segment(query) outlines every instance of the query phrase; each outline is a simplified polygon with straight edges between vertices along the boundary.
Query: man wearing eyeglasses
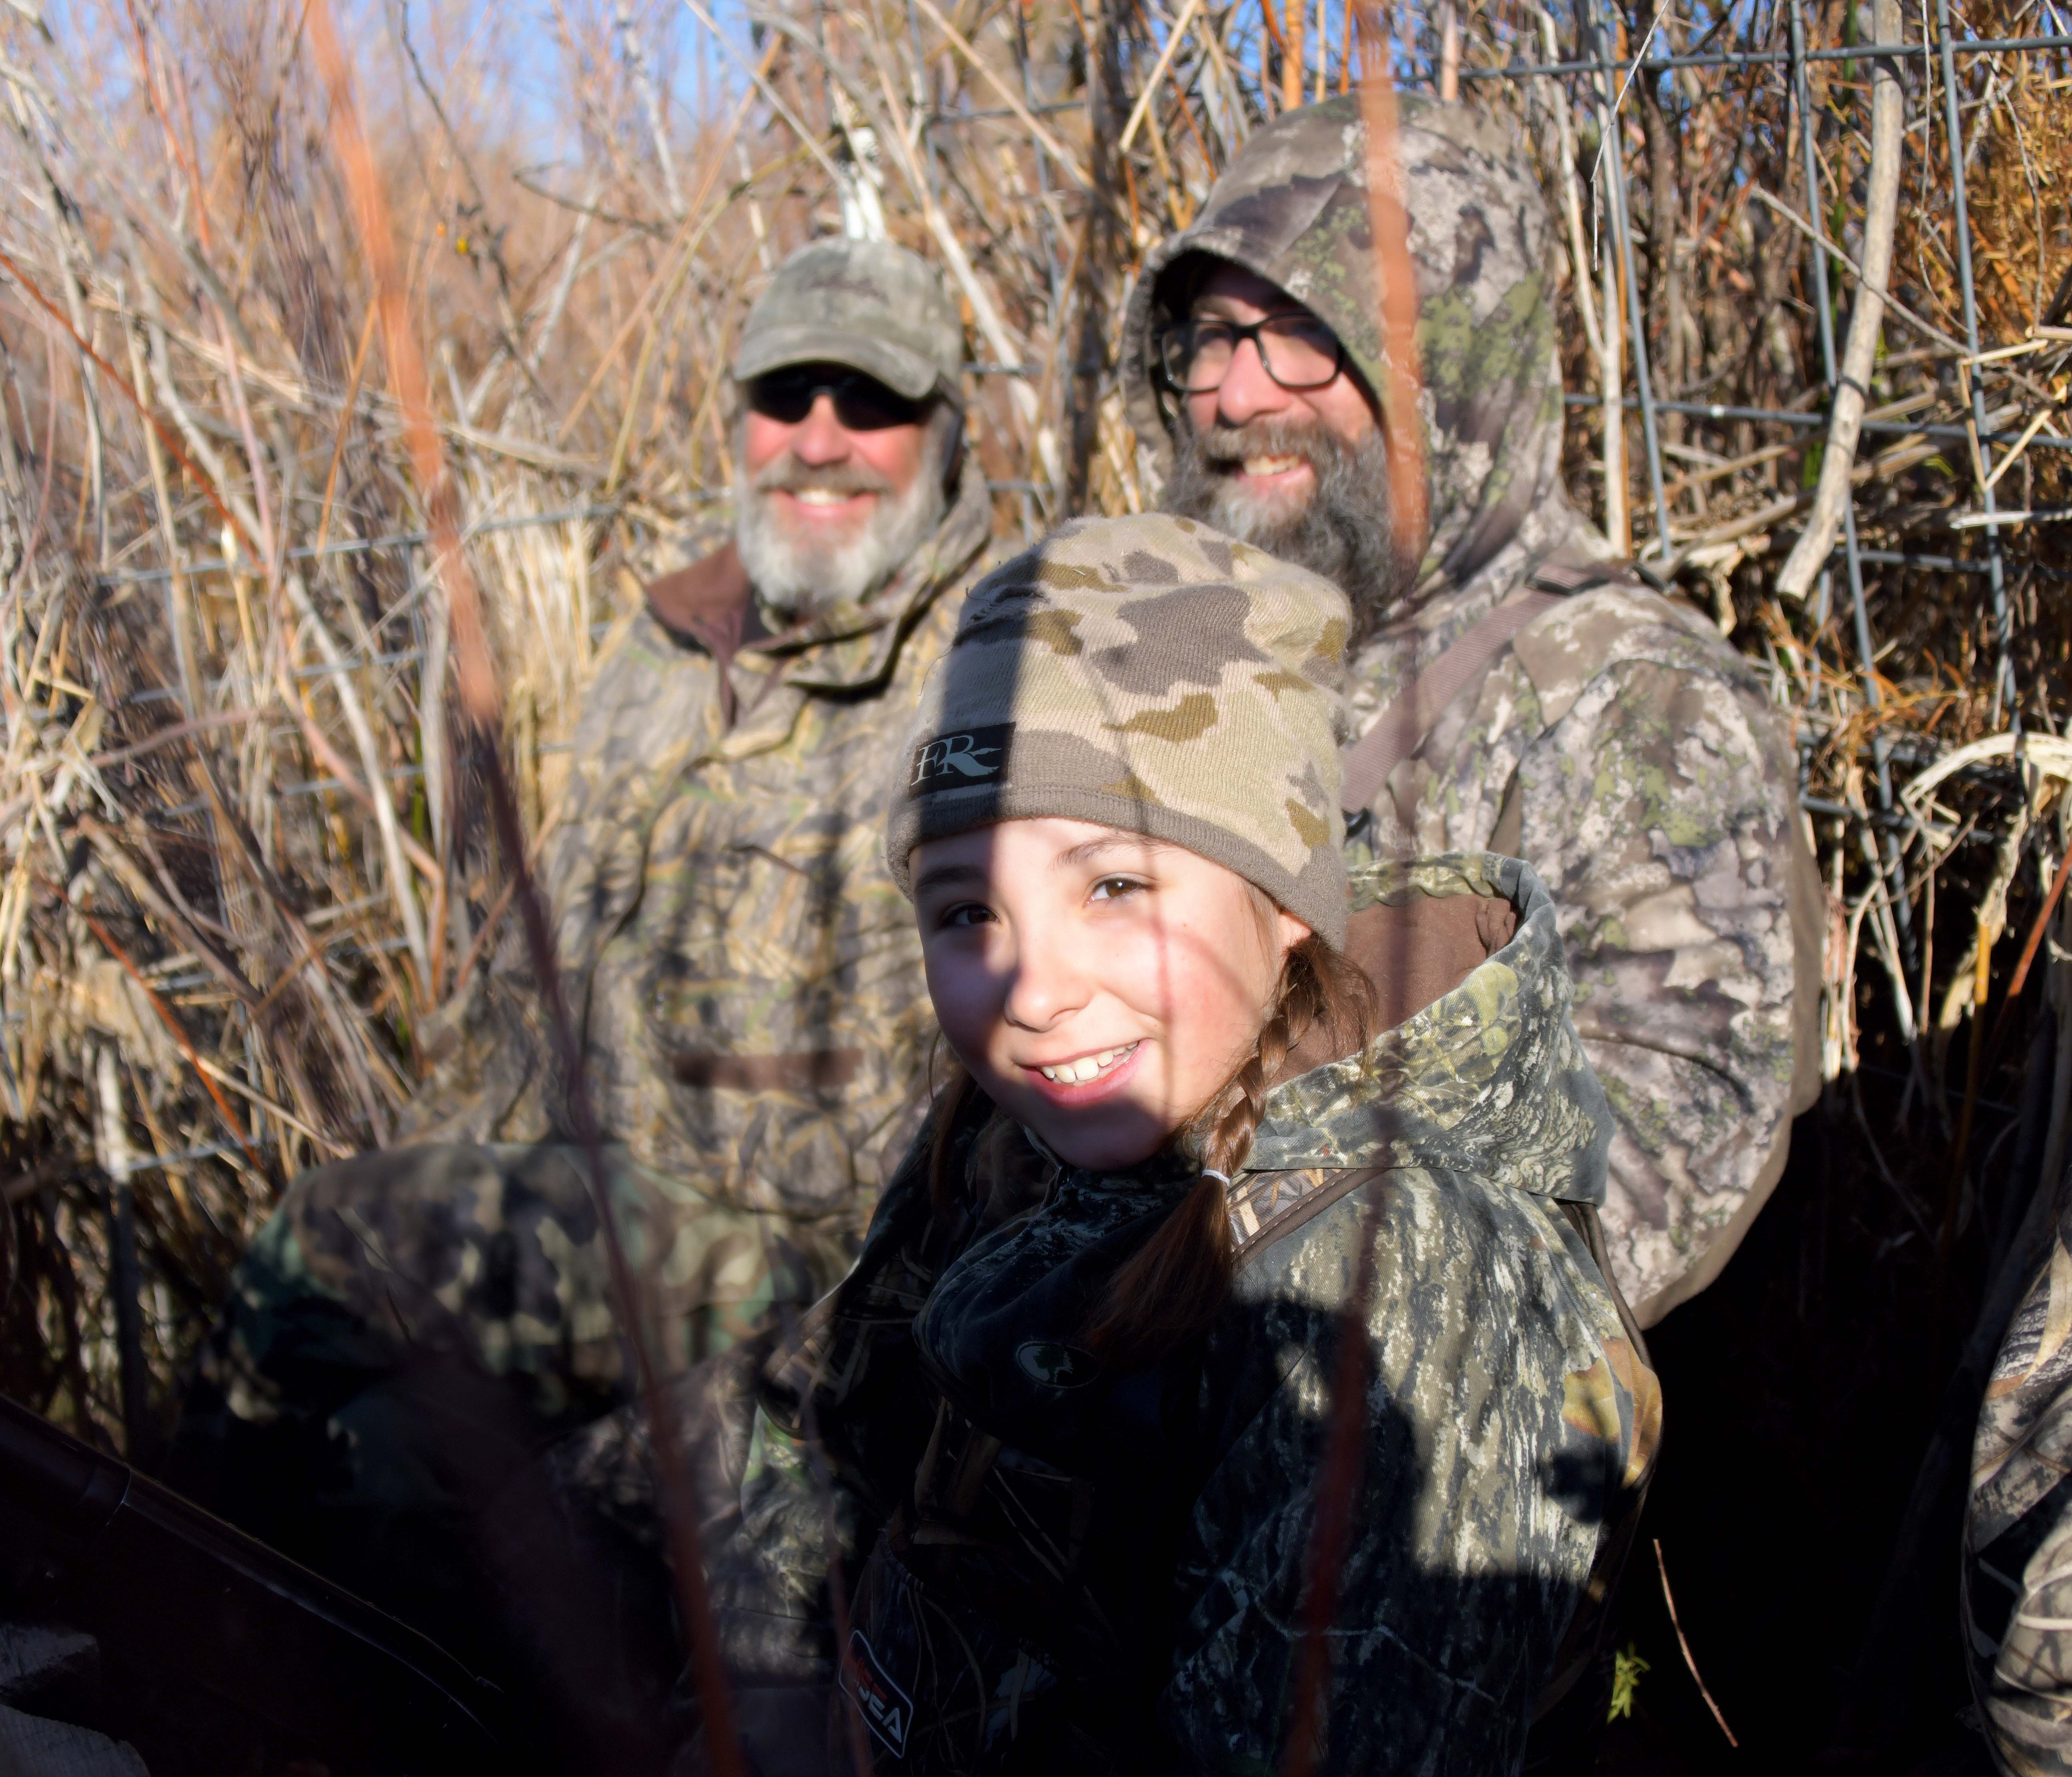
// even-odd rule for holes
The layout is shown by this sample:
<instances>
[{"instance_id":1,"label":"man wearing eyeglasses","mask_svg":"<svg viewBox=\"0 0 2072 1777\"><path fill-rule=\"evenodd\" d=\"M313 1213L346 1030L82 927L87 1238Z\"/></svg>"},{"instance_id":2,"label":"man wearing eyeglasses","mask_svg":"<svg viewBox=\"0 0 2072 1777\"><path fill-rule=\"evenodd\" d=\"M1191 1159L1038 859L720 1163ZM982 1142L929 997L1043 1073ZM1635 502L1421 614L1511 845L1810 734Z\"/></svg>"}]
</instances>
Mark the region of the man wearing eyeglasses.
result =
<instances>
[{"instance_id":1,"label":"man wearing eyeglasses","mask_svg":"<svg viewBox=\"0 0 2072 1777\"><path fill-rule=\"evenodd\" d=\"M882 1179L918 1124L933 1026L912 919L881 858L888 770L926 664L945 647L990 535L990 495L964 435L963 326L937 273L918 256L886 243L826 240L790 256L746 316L734 359L734 535L713 553L657 581L589 689L539 875L648 1324L668 1371L722 1352L812 1302L846 1270ZM522 1443L595 1418L631 1388L602 1243L516 918L455 1028L421 1034L440 1064L404 1119L397 1147L303 1175L247 1257L183 1421L178 1479L223 1512L441 1634L458 1613L444 1558L398 1562L398 1549L465 1544L447 1449L409 1444L438 1430L397 1404L412 1354L446 1351L500 1378Z\"/></svg>"},{"instance_id":2,"label":"man wearing eyeglasses","mask_svg":"<svg viewBox=\"0 0 2072 1777\"><path fill-rule=\"evenodd\" d=\"M1560 474L1564 419L1556 344L1556 251L1545 202L1506 129L1471 109L1405 96L1397 146L1418 295L1419 412L1392 412L1359 100L1348 96L1289 113L1250 138L1192 225L1149 254L1124 317L1122 373L1134 425L1169 470L1162 502L1338 581L1356 610L1350 689L1362 734L1346 754L1350 844L1388 856L1489 848L1531 861L1556 895L1576 988L1575 1021L1616 1113L1605 1222L1610 1267L1644 1326L1705 1287L1726 1262L1782 1171L1791 1118L1815 1094L1821 897L1799 831L1791 737L1753 670L1707 619L1643 584L1569 502ZM1388 439L1406 425L1422 430L1429 504L1422 523L1391 501Z\"/></svg>"}]
</instances>

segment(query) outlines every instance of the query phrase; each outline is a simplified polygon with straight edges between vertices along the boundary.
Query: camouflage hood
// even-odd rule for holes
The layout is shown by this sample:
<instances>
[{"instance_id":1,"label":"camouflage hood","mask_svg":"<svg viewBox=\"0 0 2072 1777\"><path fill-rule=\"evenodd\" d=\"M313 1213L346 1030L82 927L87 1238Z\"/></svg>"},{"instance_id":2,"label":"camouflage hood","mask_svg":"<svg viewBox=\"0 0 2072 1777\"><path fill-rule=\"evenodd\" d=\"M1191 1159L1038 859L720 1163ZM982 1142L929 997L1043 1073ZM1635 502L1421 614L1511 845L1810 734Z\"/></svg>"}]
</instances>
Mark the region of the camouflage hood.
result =
<instances>
[{"instance_id":1,"label":"camouflage hood","mask_svg":"<svg viewBox=\"0 0 2072 1777\"><path fill-rule=\"evenodd\" d=\"M1399 151L1418 289L1417 342L1430 491L1431 531L1419 580L1462 585L1500 552L1535 509L1568 506L1559 475L1563 433L1551 218L1535 178L1502 126L1473 109L1400 95ZM1331 325L1371 391L1386 390L1381 290L1369 224L1363 127L1358 96L1345 95L1289 113L1252 137L1227 167L1195 223L1151 250L1127 300L1120 372L1133 423L1162 471L1169 468L1178 417L1171 396L1154 384L1153 341L1187 294L1183 280L1166 275L1191 254L1227 259L1285 289Z\"/></svg>"},{"instance_id":2,"label":"camouflage hood","mask_svg":"<svg viewBox=\"0 0 2072 1777\"><path fill-rule=\"evenodd\" d=\"M1282 1172L1310 1168L1418 1167L1479 1175L1496 1184L1554 1200L1602 1204L1613 1119L1604 1094L1585 1058L1569 1015L1572 991L1550 893L1528 864L1487 852L1367 865L1352 876L1353 921L1367 908L1395 906L1417 897L1476 895L1507 901L1518 921L1513 935L1449 992L1372 1041L1363 1053L1314 1069L1273 1089L1247 1163L1248 1172Z\"/></svg>"}]
</instances>

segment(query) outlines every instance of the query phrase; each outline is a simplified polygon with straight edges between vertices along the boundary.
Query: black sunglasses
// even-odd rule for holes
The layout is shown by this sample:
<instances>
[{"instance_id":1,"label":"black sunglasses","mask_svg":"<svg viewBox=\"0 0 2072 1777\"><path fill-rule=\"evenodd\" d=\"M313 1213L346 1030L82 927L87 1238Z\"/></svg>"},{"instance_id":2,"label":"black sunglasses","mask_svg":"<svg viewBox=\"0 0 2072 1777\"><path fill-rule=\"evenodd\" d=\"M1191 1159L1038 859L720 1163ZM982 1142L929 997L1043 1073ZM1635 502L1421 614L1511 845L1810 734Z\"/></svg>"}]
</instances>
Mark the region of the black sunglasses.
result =
<instances>
[{"instance_id":1,"label":"black sunglasses","mask_svg":"<svg viewBox=\"0 0 2072 1777\"><path fill-rule=\"evenodd\" d=\"M904 397L876 379L858 371L823 363L786 367L754 380L748 386L746 401L750 411L785 425L798 425L806 419L822 392L831 396L838 423L850 431L873 431L919 423L924 413L924 404Z\"/></svg>"}]
</instances>

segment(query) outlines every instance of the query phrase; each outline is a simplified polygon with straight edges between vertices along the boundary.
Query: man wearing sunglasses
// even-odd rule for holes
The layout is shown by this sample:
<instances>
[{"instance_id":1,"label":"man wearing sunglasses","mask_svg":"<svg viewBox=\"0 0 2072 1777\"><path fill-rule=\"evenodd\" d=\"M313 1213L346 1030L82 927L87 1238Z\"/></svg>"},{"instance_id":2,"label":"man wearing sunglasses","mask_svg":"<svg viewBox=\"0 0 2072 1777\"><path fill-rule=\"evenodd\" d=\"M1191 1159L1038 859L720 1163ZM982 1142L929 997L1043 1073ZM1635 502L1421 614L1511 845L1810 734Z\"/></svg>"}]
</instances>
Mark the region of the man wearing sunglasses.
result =
<instances>
[{"instance_id":1,"label":"man wearing sunglasses","mask_svg":"<svg viewBox=\"0 0 2072 1777\"><path fill-rule=\"evenodd\" d=\"M1340 581L1356 609L1350 689L1363 734L1347 753L1349 843L1390 856L1487 848L1527 858L1554 889L1577 990L1576 1022L1616 1113L1605 1222L1611 1269L1645 1326L1706 1286L1728 1260L1782 1171L1792 1118L1813 1096L1821 898L1799 831L1791 739L1751 669L1704 616L1643 584L1570 503L1560 474L1564 415L1556 347L1556 248L1547 206L1507 130L1472 109L1404 97L1398 146L1418 298L1419 412L1392 412L1359 101L1347 96L1287 113L1248 140L1190 227L1152 250L1128 300L1121 371L1137 432L1170 468L1162 501ZM1393 509L1387 445L1393 429L1422 430L1429 509L1421 523Z\"/></svg>"},{"instance_id":2,"label":"man wearing sunglasses","mask_svg":"<svg viewBox=\"0 0 2072 1777\"><path fill-rule=\"evenodd\" d=\"M629 1247L667 1370L715 1356L809 1305L847 1270L882 1180L918 1123L933 1026L912 919L882 859L889 770L926 664L948 646L964 586L985 565L992 506L983 474L964 441L964 329L935 269L890 244L824 240L790 256L746 316L735 355L732 538L689 566L660 577L589 688L540 875ZM538 992L512 917L457 1028L421 1034L439 1061L388 1151L304 1174L246 1258L183 1418L177 1478L217 1509L442 1636L465 1635L474 1582L452 1571L470 1504L446 1443L454 1417L399 1408L413 1355L440 1349L491 1372L508 1398L466 1433L479 1469L480 1426L498 1424L524 1446L605 1414L631 1387L603 1250ZM396 1561L402 1548L442 1550L435 1559Z\"/></svg>"}]
</instances>

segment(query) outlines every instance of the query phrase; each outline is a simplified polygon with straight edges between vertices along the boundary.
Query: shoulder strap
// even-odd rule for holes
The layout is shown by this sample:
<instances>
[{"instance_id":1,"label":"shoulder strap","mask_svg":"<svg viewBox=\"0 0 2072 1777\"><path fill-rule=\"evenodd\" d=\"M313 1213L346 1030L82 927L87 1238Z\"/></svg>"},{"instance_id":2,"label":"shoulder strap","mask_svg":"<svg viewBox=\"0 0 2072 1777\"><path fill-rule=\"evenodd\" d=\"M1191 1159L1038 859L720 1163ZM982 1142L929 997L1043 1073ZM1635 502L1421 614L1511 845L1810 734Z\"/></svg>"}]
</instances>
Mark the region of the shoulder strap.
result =
<instances>
[{"instance_id":1,"label":"shoulder strap","mask_svg":"<svg viewBox=\"0 0 2072 1777\"><path fill-rule=\"evenodd\" d=\"M1355 1168L1251 1174L1243 1176L1227 1196L1233 1251L1233 1270L1241 1270L1252 1255L1268 1244L1294 1231L1355 1189L1383 1176L1387 1167Z\"/></svg>"},{"instance_id":2,"label":"shoulder strap","mask_svg":"<svg viewBox=\"0 0 2072 1777\"><path fill-rule=\"evenodd\" d=\"M1412 675L1365 732L1342 751L1343 807L1355 811L1368 808L1396 767L1416 750L1439 716L1471 683L1478 682L1499 652L1527 626L1562 601L1564 592L1529 590L1496 606L1453 642L1428 667Z\"/></svg>"}]
</instances>

